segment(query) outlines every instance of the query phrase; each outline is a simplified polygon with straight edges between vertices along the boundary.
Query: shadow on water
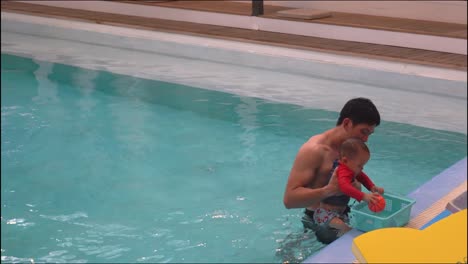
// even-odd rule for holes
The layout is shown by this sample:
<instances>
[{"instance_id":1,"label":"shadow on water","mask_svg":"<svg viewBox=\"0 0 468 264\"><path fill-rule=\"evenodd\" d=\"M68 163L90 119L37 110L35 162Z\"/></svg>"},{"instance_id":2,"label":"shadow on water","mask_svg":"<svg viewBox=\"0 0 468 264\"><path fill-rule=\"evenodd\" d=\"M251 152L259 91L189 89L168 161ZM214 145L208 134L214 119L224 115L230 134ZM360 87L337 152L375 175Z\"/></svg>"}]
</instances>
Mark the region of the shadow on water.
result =
<instances>
[{"instance_id":1,"label":"shadow on water","mask_svg":"<svg viewBox=\"0 0 468 264\"><path fill-rule=\"evenodd\" d=\"M300 263L304 262L306 258L319 251L326 245L318 241L314 232L309 229L305 231L303 228L299 228L286 236L283 240L279 242L278 248L276 250L276 259L282 263Z\"/></svg>"}]
</instances>

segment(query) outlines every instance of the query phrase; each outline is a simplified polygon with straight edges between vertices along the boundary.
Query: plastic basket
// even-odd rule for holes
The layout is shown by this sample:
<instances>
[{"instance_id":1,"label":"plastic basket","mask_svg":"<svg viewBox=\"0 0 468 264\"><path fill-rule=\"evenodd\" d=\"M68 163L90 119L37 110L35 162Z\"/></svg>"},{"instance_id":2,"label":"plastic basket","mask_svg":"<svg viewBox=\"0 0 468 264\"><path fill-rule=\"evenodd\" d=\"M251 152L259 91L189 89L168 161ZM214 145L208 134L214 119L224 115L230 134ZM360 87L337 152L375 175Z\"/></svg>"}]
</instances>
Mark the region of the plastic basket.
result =
<instances>
[{"instance_id":1,"label":"plastic basket","mask_svg":"<svg viewBox=\"0 0 468 264\"><path fill-rule=\"evenodd\" d=\"M382 212L376 213L369 210L367 203L363 202L360 203L351 207L350 216L350 225L357 229L365 232L381 228L392 227L399 227L403 226L409 222L411 209L415 201L411 199L391 194L384 194L383 196L387 202L385 208Z\"/></svg>"}]
</instances>

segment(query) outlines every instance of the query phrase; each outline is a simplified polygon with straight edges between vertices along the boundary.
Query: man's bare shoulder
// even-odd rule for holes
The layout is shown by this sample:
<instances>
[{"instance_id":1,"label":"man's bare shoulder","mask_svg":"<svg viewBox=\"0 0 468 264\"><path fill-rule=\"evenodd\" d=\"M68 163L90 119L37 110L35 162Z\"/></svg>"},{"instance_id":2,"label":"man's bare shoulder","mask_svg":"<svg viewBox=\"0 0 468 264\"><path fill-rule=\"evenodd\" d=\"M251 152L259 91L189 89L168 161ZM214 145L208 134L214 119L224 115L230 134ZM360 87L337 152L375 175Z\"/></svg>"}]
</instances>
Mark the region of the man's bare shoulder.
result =
<instances>
[{"instance_id":1,"label":"man's bare shoulder","mask_svg":"<svg viewBox=\"0 0 468 264\"><path fill-rule=\"evenodd\" d=\"M302 145L299 151L300 154L311 156L321 156L327 152L330 151L330 147L327 145L323 143L322 137L321 135L317 135L312 137L306 142Z\"/></svg>"}]
</instances>

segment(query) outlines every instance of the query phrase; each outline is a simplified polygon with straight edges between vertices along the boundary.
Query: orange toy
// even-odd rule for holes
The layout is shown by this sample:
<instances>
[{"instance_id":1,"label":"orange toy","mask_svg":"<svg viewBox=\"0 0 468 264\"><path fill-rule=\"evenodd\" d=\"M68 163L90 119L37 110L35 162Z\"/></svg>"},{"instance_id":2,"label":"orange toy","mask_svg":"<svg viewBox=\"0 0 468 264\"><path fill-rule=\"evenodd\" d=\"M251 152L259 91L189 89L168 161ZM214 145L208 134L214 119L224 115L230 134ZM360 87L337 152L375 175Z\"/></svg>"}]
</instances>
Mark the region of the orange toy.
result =
<instances>
[{"instance_id":1,"label":"orange toy","mask_svg":"<svg viewBox=\"0 0 468 264\"><path fill-rule=\"evenodd\" d=\"M380 195L379 194L377 202L373 203L368 203L368 206L370 210L377 213L383 211L385 209L386 203L385 199Z\"/></svg>"}]
</instances>

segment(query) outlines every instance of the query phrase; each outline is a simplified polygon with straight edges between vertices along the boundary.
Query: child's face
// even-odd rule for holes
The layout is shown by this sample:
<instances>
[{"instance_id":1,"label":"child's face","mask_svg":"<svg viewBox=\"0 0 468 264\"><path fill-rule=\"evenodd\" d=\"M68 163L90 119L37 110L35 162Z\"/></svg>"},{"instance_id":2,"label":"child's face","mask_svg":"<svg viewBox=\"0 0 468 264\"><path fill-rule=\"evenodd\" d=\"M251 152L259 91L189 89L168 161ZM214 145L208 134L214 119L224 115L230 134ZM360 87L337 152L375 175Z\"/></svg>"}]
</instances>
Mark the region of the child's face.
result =
<instances>
[{"instance_id":1,"label":"child's face","mask_svg":"<svg viewBox=\"0 0 468 264\"><path fill-rule=\"evenodd\" d=\"M365 151L361 150L360 150L357 156L351 159L347 157L343 157L343 159L342 161L356 174L360 173L363 169L364 166L368 161L370 157L370 154Z\"/></svg>"}]
</instances>

